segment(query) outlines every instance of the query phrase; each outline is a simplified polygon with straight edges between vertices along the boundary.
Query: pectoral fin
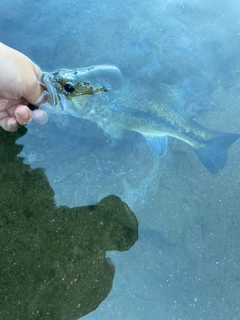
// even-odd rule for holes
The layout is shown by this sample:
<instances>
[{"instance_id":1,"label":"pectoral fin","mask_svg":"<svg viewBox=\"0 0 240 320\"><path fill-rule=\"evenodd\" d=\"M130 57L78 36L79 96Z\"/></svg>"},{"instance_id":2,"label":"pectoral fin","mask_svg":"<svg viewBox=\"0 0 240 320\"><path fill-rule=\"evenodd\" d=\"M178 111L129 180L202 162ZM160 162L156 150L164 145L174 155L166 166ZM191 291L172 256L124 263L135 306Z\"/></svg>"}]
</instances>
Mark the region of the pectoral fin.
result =
<instances>
[{"instance_id":1,"label":"pectoral fin","mask_svg":"<svg viewBox=\"0 0 240 320\"><path fill-rule=\"evenodd\" d=\"M165 155L167 150L167 136L146 135L144 135L144 136L144 137L146 140L149 147L155 156L159 158Z\"/></svg>"}]
</instances>

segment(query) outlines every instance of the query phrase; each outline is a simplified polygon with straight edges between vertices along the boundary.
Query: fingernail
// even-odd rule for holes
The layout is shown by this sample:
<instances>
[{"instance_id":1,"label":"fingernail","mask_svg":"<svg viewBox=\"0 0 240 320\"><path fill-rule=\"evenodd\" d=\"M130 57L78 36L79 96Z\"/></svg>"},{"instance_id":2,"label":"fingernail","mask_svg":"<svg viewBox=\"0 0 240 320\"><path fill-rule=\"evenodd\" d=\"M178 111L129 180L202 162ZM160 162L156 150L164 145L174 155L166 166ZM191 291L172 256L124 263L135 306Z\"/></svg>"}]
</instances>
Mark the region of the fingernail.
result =
<instances>
[{"instance_id":1,"label":"fingernail","mask_svg":"<svg viewBox=\"0 0 240 320\"><path fill-rule=\"evenodd\" d=\"M25 117L23 115L22 120L26 120L27 121L22 121L21 123L22 125L26 125L30 123L32 120L32 116L29 120L29 116Z\"/></svg>"},{"instance_id":2,"label":"fingernail","mask_svg":"<svg viewBox=\"0 0 240 320\"><path fill-rule=\"evenodd\" d=\"M22 124L22 125L26 125L31 123L32 122L32 118L30 119Z\"/></svg>"},{"instance_id":3,"label":"fingernail","mask_svg":"<svg viewBox=\"0 0 240 320\"><path fill-rule=\"evenodd\" d=\"M25 110L21 112L21 115L22 119L27 120L29 117L29 112L26 110Z\"/></svg>"}]
</instances>

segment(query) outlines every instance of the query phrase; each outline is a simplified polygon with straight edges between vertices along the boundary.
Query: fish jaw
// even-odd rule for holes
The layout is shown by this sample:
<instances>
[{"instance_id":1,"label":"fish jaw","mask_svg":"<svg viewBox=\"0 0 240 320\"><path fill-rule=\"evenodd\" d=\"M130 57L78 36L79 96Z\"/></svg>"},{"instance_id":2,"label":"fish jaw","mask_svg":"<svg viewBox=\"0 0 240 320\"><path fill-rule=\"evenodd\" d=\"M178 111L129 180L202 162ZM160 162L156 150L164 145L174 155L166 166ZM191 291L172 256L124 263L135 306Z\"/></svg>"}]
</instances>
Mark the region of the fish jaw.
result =
<instances>
[{"instance_id":1,"label":"fish jaw","mask_svg":"<svg viewBox=\"0 0 240 320\"><path fill-rule=\"evenodd\" d=\"M67 69L62 69L56 72L49 73L44 72L41 77L41 81L45 87L48 93L48 102L41 107L52 113L59 113L70 114L79 118L83 118L91 120L94 112L93 109L93 105L99 98L105 100L103 96L110 93L112 90L117 89L122 85L123 80L121 72L117 67L108 65L103 65L99 66L94 66L86 68L81 68L69 70Z\"/></svg>"},{"instance_id":2,"label":"fish jaw","mask_svg":"<svg viewBox=\"0 0 240 320\"><path fill-rule=\"evenodd\" d=\"M117 67L105 65L101 66L94 66L86 68L81 68L70 70L66 69L62 69L56 72L48 73L43 73L41 80L44 84L49 94L49 103L54 106L59 102L58 94L63 94L70 100L79 96L90 95L95 94L99 92L105 92L110 91L117 88L121 85L122 81L122 76L120 71Z\"/></svg>"},{"instance_id":3,"label":"fish jaw","mask_svg":"<svg viewBox=\"0 0 240 320\"><path fill-rule=\"evenodd\" d=\"M41 80L46 89L48 93L48 103L53 106L55 106L58 104L59 100L58 92L57 91L56 87L53 82L52 77L53 76L49 73L45 72L43 74L42 72Z\"/></svg>"}]
</instances>

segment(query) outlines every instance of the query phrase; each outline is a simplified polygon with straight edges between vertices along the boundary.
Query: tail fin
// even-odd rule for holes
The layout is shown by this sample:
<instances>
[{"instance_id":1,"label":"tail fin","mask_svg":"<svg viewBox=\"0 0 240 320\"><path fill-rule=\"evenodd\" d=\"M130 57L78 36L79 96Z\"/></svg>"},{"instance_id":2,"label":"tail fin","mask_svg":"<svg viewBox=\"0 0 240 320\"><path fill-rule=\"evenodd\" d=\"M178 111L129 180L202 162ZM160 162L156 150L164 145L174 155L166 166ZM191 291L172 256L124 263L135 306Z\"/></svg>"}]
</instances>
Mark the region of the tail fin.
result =
<instances>
[{"instance_id":1,"label":"tail fin","mask_svg":"<svg viewBox=\"0 0 240 320\"><path fill-rule=\"evenodd\" d=\"M222 133L217 133L216 138L213 140L206 142L206 146L200 149L193 149L195 154L196 154L202 163L210 173L214 174L219 172L219 170L223 169L225 166L227 162L227 153L229 146L235 142L236 140L240 138L240 134Z\"/></svg>"}]
</instances>

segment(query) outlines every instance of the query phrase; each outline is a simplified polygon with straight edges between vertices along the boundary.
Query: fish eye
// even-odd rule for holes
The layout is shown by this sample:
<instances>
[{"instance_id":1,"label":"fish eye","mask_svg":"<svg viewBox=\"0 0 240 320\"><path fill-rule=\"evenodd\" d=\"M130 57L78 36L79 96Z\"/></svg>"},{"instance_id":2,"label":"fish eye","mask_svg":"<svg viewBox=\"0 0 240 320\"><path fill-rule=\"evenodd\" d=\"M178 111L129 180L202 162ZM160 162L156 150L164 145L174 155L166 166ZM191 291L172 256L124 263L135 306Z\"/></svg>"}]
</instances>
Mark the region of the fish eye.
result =
<instances>
[{"instance_id":1,"label":"fish eye","mask_svg":"<svg viewBox=\"0 0 240 320\"><path fill-rule=\"evenodd\" d=\"M66 82L64 85L65 92L66 91L70 93L75 91L75 88L73 83L71 82Z\"/></svg>"}]
</instances>

